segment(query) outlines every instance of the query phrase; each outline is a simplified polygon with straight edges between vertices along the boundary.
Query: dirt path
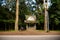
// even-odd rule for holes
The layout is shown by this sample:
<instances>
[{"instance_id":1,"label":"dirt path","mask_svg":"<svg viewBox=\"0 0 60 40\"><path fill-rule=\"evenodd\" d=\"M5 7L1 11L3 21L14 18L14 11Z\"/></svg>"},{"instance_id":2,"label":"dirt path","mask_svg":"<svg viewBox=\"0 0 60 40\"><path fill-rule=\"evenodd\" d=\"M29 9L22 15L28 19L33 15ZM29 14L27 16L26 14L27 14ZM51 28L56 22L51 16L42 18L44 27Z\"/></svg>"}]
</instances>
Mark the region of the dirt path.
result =
<instances>
[{"instance_id":1,"label":"dirt path","mask_svg":"<svg viewBox=\"0 0 60 40\"><path fill-rule=\"evenodd\" d=\"M13 31L4 32L0 32L0 35L60 35L60 32L52 31L47 32L43 31L33 30L27 30L25 31L20 31L14 32L16 31L11 32Z\"/></svg>"}]
</instances>

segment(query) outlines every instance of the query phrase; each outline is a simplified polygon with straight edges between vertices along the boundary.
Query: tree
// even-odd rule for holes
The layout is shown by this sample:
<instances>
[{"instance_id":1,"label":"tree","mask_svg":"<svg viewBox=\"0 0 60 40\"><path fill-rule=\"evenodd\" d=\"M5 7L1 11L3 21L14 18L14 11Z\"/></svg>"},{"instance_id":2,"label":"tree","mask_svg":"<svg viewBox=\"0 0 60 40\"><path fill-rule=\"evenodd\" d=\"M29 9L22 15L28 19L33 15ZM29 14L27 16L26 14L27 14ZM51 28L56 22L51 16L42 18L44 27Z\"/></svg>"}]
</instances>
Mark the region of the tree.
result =
<instances>
[{"instance_id":1,"label":"tree","mask_svg":"<svg viewBox=\"0 0 60 40\"><path fill-rule=\"evenodd\" d=\"M49 13L50 23L50 29L53 30L60 30L59 27L60 29L59 23L60 25L60 20L59 22L60 18L59 20L60 16L60 0L51 0L52 5L51 6L49 9Z\"/></svg>"},{"instance_id":2,"label":"tree","mask_svg":"<svg viewBox=\"0 0 60 40\"><path fill-rule=\"evenodd\" d=\"M42 27L40 28L44 29L44 11L43 0L36 0L37 6L37 11L36 9L37 13L37 17L39 24L37 25L41 25L38 27Z\"/></svg>"},{"instance_id":3,"label":"tree","mask_svg":"<svg viewBox=\"0 0 60 40\"><path fill-rule=\"evenodd\" d=\"M18 31L18 24L19 12L19 0L16 0L16 15L15 26L15 31Z\"/></svg>"},{"instance_id":4,"label":"tree","mask_svg":"<svg viewBox=\"0 0 60 40\"><path fill-rule=\"evenodd\" d=\"M0 12L1 10L0 15L0 21L4 21L7 26L6 22L8 22L9 25L12 21L13 24L15 20L15 14L16 16L15 12L16 10L15 5L16 7L15 3L16 5L16 0L11 0L13 1L9 0L4 0L6 1L6 5L0 6ZM20 6L19 10L19 14L18 14L20 18L19 19L19 25L22 24L20 25L25 25L23 24L25 19L25 14L29 14L29 13L26 6L24 2L24 0L20 0L19 5ZM1 2L0 1L0 3L1 3ZM10 8L11 8L11 9L10 10ZM4 18L4 16L5 16L5 17ZM20 22L20 20L21 20L21 21ZM8 25L8 27L9 27L9 26ZM14 27L14 26L13 25L13 27Z\"/></svg>"}]
</instances>

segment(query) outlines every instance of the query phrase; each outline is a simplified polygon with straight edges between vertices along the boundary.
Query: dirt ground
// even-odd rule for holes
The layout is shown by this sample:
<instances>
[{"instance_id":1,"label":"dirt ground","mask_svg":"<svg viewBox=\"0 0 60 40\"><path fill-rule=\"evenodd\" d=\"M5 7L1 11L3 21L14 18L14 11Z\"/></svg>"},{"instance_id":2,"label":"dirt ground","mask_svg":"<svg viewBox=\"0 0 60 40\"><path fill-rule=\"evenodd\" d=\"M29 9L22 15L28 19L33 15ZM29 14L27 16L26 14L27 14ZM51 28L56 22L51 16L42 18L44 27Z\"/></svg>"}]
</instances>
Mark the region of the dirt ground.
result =
<instances>
[{"instance_id":1,"label":"dirt ground","mask_svg":"<svg viewBox=\"0 0 60 40\"><path fill-rule=\"evenodd\" d=\"M25 31L10 31L0 32L0 35L60 35L60 31L50 31L48 32L36 30L27 30Z\"/></svg>"}]
</instances>

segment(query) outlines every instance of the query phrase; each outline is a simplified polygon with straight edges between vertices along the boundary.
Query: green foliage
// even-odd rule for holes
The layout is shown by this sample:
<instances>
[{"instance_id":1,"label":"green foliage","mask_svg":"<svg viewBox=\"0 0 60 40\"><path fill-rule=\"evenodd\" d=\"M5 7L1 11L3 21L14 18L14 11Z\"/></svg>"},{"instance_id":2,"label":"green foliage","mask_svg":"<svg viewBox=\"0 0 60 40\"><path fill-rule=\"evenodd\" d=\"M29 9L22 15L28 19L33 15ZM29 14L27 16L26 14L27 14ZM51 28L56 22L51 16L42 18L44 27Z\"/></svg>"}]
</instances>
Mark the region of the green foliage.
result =
<instances>
[{"instance_id":1,"label":"green foliage","mask_svg":"<svg viewBox=\"0 0 60 40\"><path fill-rule=\"evenodd\" d=\"M37 4L41 4L39 3L43 4L43 0L36 0Z\"/></svg>"},{"instance_id":2,"label":"green foliage","mask_svg":"<svg viewBox=\"0 0 60 40\"><path fill-rule=\"evenodd\" d=\"M29 14L29 11L26 5L25 4L24 0L23 2L20 2L19 8L20 6L19 10L20 8L19 12L20 10L20 14Z\"/></svg>"},{"instance_id":3,"label":"green foliage","mask_svg":"<svg viewBox=\"0 0 60 40\"><path fill-rule=\"evenodd\" d=\"M0 6L0 19L9 20L10 19L14 19L14 13L9 12L7 8ZM12 14L13 14L13 15L12 16Z\"/></svg>"},{"instance_id":4,"label":"green foliage","mask_svg":"<svg viewBox=\"0 0 60 40\"><path fill-rule=\"evenodd\" d=\"M60 20L57 18L55 18L54 22L55 22L57 26L60 22Z\"/></svg>"},{"instance_id":5,"label":"green foliage","mask_svg":"<svg viewBox=\"0 0 60 40\"><path fill-rule=\"evenodd\" d=\"M14 29L15 17L15 13L13 13L10 11L9 10L9 9L3 6L0 6L0 30L13 30Z\"/></svg>"},{"instance_id":6,"label":"green foliage","mask_svg":"<svg viewBox=\"0 0 60 40\"><path fill-rule=\"evenodd\" d=\"M44 15L40 15L38 19L38 20L40 24L43 23L44 23Z\"/></svg>"},{"instance_id":7,"label":"green foliage","mask_svg":"<svg viewBox=\"0 0 60 40\"><path fill-rule=\"evenodd\" d=\"M50 21L50 25L54 26L52 25L58 26L60 23L60 0L51 0L52 4L50 8L49 9L49 13Z\"/></svg>"},{"instance_id":8,"label":"green foliage","mask_svg":"<svg viewBox=\"0 0 60 40\"><path fill-rule=\"evenodd\" d=\"M15 23L15 11L16 11L16 8L15 8L16 5L15 5L15 2L17 0L9 1L9 0L6 0L7 1L7 5L6 6L1 6L1 4L0 4L0 24L3 24L3 25L0 25L1 26L5 25L6 26L7 24L10 24L10 23ZM50 24L52 27L54 27L56 26L59 27L59 24L60 24L60 0L51 0L52 4L48 11L49 11ZM25 0L20 0L20 2L19 2L19 24L20 26L26 26L26 24L24 23L24 20L25 20L25 15L28 15L32 13L32 11L29 10L29 8L25 5ZM41 8L38 7L36 8L36 11L33 11L34 14L36 12L37 20L40 26L39 27L41 26L41 23L42 25L44 24L44 14L43 13L44 13L44 8L43 8L43 4L42 3L43 3L43 0L36 0L37 3L37 6L40 6ZM9 8L12 8L12 10L11 11L9 11ZM8 2L9 1L9 2ZM1 3L1 2L0 3ZM36 11L37 11L37 12ZM10 26L10 25L9 26Z\"/></svg>"},{"instance_id":9,"label":"green foliage","mask_svg":"<svg viewBox=\"0 0 60 40\"><path fill-rule=\"evenodd\" d=\"M18 24L25 25L23 24L25 19L25 15L29 14L29 11L26 5L25 6L25 1L21 1L19 7L19 18L20 22L19 20L20 23Z\"/></svg>"}]
</instances>

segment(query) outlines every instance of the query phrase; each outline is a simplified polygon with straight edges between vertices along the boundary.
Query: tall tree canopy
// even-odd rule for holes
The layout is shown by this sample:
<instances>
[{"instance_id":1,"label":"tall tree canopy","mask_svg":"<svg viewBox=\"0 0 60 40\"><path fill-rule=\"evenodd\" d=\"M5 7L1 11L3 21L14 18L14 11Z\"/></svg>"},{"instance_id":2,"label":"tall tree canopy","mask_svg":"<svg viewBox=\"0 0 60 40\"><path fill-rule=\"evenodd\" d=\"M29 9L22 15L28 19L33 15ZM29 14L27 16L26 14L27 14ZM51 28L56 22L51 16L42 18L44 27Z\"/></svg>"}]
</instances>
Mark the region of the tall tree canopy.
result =
<instances>
[{"instance_id":1,"label":"tall tree canopy","mask_svg":"<svg viewBox=\"0 0 60 40\"><path fill-rule=\"evenodd\" d=\"M60 19L60 0L51 0L52 5L51 6L49 9L49 13L50 19L50 26L56 28L54 29L59 29Z\"/></svg>"}]
</instances>

